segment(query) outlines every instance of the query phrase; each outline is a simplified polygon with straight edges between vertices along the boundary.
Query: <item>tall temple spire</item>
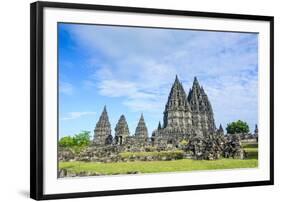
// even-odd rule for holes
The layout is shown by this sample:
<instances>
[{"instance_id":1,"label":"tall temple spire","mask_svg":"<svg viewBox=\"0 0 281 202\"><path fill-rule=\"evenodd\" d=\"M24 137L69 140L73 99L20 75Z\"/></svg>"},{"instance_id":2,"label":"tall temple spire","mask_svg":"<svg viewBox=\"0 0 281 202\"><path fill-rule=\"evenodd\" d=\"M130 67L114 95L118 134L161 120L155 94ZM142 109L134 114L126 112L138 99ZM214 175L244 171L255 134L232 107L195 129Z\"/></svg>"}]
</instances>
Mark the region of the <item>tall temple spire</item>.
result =
<instances>
[{"instance_id":1,"label":"tall temple spire","mask_svg":"<svg viewBox=\"0 0 281 202\"><path fill-rule=\"evenodd\" d=\"M204 90L204 88L200 85L198 80L197 77L194 77L193 85L191 91L189 92L188 99L192 112L192 120L194 128L197 132L203 132L203 134L206 134L211 132L215 132L216 129L213 116L213 111L207 95Z\"/></svg>"},{"instance_id":2,"label":"tall temple spire","mask_svg":"<svg viewBox=\"0 0 281 202\"><path fill-rule=\"evenodd\" d=\"M102 113L97 124L97 125L104 124L111 126L110 125L109 120L106 108L106 106L104 106Z\"/></svg>"},{"instance_id":3,"label":"tall temple spire","mask_svg":"<svg viewBox=\"0 0 281 202\"><path fill-rule=\"evenodd\" d=\"M186 98L186 94L184 89L180 81L179 80L177 74L176 77L169 94L167 103L166 104L164 113L163 124L163 128L176 126L182 128L186 128L185 123L187 122L185 122L188 117L187 113L189 113L190 109ZM180 112L180 113L177 112L181 111Z\"/></svg>"},{"instance_id":4,"label":"tall temple spire","mask_svg":"<svg viewBox=\"0 0 281 202\"><path fill-rule=\"evenodd\" d=\"M178 78L177 74L173 85L170 91L169 98L168 96L168 101L166 105L166 111L169 107L169 109L176 108L184 108L185 100L186 93L185 92L183 88L181 83L179 82Z\"/></svg>"},{"instance_id":5,"label":"tall temple spire","mask_svg":"<svg viewBox=\"0 0 281 202\"><path fill-rule=\"evenodd\" d=\"M189 91L188 100L191 106L191 108L193 112L196 111L198 112L199 110L199 104L201 96L202 91L200 87L199 83L196 76L195 78L194 76L193 86L192 84L192 89Z\"/></svg>"},{"instance_id":6,"label":"tall temple spire","mask_svg":"<svg viewBox=\"0 0 281 202\"><path fill-rule=\"evenodd\" d=\"M111 124L110 124L106 108L106 106L105 105L102 113L98 121L94 130L94 143L99 144L105 144L107 139L112 139L111 132Z\"/></svg>"},{"instance_id":7,"label":"tall temple spire","mask_svg":"<svg viewBox=\"0 0 281 202\"><path fill-rule=\"evenodd\" d=\"M141 113L140 121L141 121L145 122L144 121L143 113Z\"/></svg>"},{"instance_id":8,"label":"tall temple spire","mask_svg":"<svg viewBox=\"0 0 281 202\"><path fill-rule=\"evenodd\" d=\"M106 104L103 109L103 110L102 114L100 118L102 117L108 120L108 116L106 106Z\"/></svg>"},{"instance_id":9,"label":"tall temple spire","mask_svg":"<svg viewBox=\"0 0 281 202\"><path fill-rule=\"evenodd\" d=\"M144 119L143 114L141 114L141 116L135 131L135 135L136 137L145 138L145 139L148 138L148 132Z\"/></svg>"}]
</instances>

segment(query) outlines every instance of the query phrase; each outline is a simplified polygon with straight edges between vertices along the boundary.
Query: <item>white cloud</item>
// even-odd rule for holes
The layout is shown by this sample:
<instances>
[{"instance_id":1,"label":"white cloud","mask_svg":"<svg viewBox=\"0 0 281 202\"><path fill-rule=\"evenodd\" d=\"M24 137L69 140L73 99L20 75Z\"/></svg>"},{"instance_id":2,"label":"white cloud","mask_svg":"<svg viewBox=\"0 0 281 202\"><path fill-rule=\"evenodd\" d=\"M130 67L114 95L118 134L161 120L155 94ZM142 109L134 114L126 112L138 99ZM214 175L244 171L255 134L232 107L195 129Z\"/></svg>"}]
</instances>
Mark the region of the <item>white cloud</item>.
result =
<instances>
[{"instance_id":1,"label":"white cloud","mask_svg":"<svg viewBox=\"0 0 281 202\"><path fill-rule=\"evenodd\" d=\"M119 80L105 80L100 83L98 87L101 94L101 95L111 97L123 97L124 99L123 104L133 111L148 111L146 110L153 111L158 110L161 105L159 105L159 101L163 100L163 98L158 94L154 92L149 92L145 90L142 85L139 85L138 83Z\"/></svg>"},{"instance_id":2,"label":"white cloud","mask_svg":"<svg viewBox=\"0 0 281 202\"><path fill-rule=\"evenodd\" d=\"M217 125L222 123L225 128L227 123L240 119L245 119L250 125L252 129L257 122L257 116L258 116L257 112L258 104L257 100L258 94L258 80L249 79L248 81L238 82L240 78L231 78L226 77L218 81L220 82L217 83L206 85L205 89L212 104L215 115Z\"/></svg>"},{"instance_id":3,"label":"white cloud","mask_svg":"<svg viewBox=\"0 0 281 202\"><path fill-rule=\"evenodd\" d=\"M61 118L61 120L65 121L66 120L71 120L81 118L83 116L94 115L97 113L95 112L69 112L66 117Z\"/></svg>"},{"instance_id":4,"label":"white cloud","mask_svg":"<svg viewBox=\"0 0 281 202\"><path fill-rule=\"evenodd\" d=\"M246 119L253 124L257 119L257 69L258 63L257 40L257 36L253 34L230 33L220 32L176 31L170 30L152 29L148 32L147 29L138 29L122 28L118 29L110 27L80 26L72 29L72 32L81 45L87 48L92 56L89 60L89 65L92 66L93 74L89 79L96 84L98 90L101 95L111 97L118 97L123 99L122 104L134 111L147 111L153 113L162 113L167 100L168 94L176 74L178 74L185 87L186 93L191 86L194 75L198 77L199 81L205 88L214 108L217 124L221 122L225 122L238 117ZM97 59L97 50L102 57Z\"/></svg>"}]
</instances>

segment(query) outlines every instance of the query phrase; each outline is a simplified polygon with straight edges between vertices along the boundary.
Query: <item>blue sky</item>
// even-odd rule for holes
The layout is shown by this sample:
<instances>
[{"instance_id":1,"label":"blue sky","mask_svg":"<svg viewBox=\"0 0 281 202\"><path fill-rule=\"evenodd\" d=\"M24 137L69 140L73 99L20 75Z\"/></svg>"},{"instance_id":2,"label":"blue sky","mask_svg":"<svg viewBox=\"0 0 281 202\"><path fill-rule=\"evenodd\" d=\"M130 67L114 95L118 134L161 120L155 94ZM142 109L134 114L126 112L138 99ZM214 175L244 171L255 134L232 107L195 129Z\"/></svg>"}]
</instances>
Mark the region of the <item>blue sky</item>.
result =
<instances>
[{"instance_id":1,"label":"blue sky","mask_svg":"<svg viewBox=\"0 0 281 202\"><path fill-rule=\"evenodd\" d=\"M172 84L177 74L187 93L192 84L193 79L195 75L204 88L212 104L217 127L221 123L225 129L227 123L240 119L248 122L252 131L258 119L258 34L185 30L145 28L70 24L59 24L59 136L72 135L83 130L88 130L92 132L105 104L106 105L111 124L112 132L120 116L124 114L127 120L131 134L133 134L142 112L150 134L157 126L160 120L162 123L164 107Z\"/></svg>"}]
</instances>

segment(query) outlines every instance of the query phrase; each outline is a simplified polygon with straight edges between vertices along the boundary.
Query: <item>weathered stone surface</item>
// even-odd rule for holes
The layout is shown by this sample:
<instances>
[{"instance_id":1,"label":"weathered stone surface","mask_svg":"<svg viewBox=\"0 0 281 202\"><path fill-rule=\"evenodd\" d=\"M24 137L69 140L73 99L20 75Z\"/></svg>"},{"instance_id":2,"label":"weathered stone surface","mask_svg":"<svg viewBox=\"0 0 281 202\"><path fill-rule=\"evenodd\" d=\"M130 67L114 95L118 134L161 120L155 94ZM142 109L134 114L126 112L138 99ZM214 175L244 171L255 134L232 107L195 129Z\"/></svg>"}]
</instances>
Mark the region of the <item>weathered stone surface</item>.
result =
<instances>
[{"instance_id":1,"label":"weathered stone surface","mask_svg":"<svg viewBox=\"0 0 281 202\"><path fill-rule=\"evenodd\" d=\"M174 83L171 89L166 106L165 107L163 122L163 128L170 130L176 129L181 130L188 132L188 130L191 126L192 124L191 115L191 111L187 98L186 94L182 85L179 81L177 75Z\"/></svg>"},{"instance_id":2,"label":"weathered stone surface","mask_svg":"<svg viewBox=\"0 0 281 202\"><path fill-rule=\"evenodd\" d=\"M142 113L140 119L136 128L135 135L135 139L139 140L140 142L144 142L148 141L148 130L145 123L144 118Z\"/></svg>"},{"instance_id":3,"label":"weathered stone surface","mask_svg":"<svg viewBox=\"0 0 281 202\"><path fill-rule=\"evenodd\" d=\"M78 159L76 160L80 161L84 161L89 162L87 161L98 162L115 162L119 160L119 158L118 154L126 149L118 145L107 145L103 146L99 145L100 146L96 145L91 147L90 147L86 150L80 153Z\"/></svg>"},{"instance_id":4,"label":"weathered stone surface","mask_svg":"<svg viewBox=\"0 0 281 202\"><path fill-rule=\"evenodd\" d=\"M128 126L126 119L124 115L121 115L121 116L115 128L115 139L114 143L116 144L120 144L120 145L126 142L126 139L130 134Z\"/></svg>"},{"instance_id":5,"label":"weathered stone surface","mask_svg":"<svg viewBox=\"0 0 281 202\"><path fill-rule=\"evenodd\" d=\"M106 108L106 106L105 105L102 113L98 121L94 130L94 139L93 143L99 145L110 144L112 143L111 128L111 124L110 124Z\"/></svg>"},{"instance_id":6,"label":"weathered stone surface","mask_svg":"<svg viewBox=\"0 0 281 202\"><path fill-rule=\"evenodd\" d=\"M100 173L96 172L89 172L83 171L76 173L72 171L65 169L60 169L58 172L58 176L59 178L66 177L78 177L93 176L97 176L101 175Z\"/></svg>"},{"instance_id":7,"label":"weathered stone surface","mask_svg":"<svg viewBox=\"0 0 281 202\"><path fill-rule=\"evenodd\" d=\"M186 150L191 152L191 156L196 159L200 159L211 160L219 159L222 155L224 150L224 137L216 134L211 134L204 137L200 136L195 136L191 138L187 146Z\"/></svg>"},{"instance_id":8,"label":"weathered stone surface","mask_svg":"<svg viewBox=\"0 0 281 202\"><path fill-rule=\"evenodd\" d=\"M192 122L193 128L198 135L206 135L215 132L216 128L214 119L213 114L213 112L211 104L209 101L208 97L203 88L199 83L196 77L195 76L192 88L189 93L188 98L192 112Z\"/></svg>"},{"instance_id":9,"label":"weathered stone surface","mask_svg":"<svg viewBox=\"0 0 281 202\"><path fill-rule=\"evenodd\" d=\"M109 145L113 143L113 139L112 135L108 135L106 139L105 140L105 145Z\"/></svg>"},{"instance_id":10,"label":"weathered stone surface","mask_svg":"<svg viewBox=\"0 0 281 202\"><path fill-rule=\"evenodd\" d=\"M224 157L229 158L233 158L244 159L246 155L246 153L243 149L241 145L241 141L240 136L239 134L228 134L226 138L225 144L224 147Z\"/></svg>"},{"instance_id":11,"label":"weathered stone surface","mask_svg":"<svg viewBox=\"0 0 281 202\"><path fill-rule=\"evenodd\" d=\"M58 160L61 161L70 161L70 160L75 158L75 155L73 151L69 149L63 148L59 148L58 151Z\"/></svg>"},{"instance_id":12,"label":"weathered stone surface","mask_svg":"<svg viewBox=\"0 0 281 202\"><path fill-rule=\"evenodd\" d=\"M65 169L59 169L58 174L59 179L60 178L68 176L67 175L67 170Z\"/></svg>"}]
</instances>

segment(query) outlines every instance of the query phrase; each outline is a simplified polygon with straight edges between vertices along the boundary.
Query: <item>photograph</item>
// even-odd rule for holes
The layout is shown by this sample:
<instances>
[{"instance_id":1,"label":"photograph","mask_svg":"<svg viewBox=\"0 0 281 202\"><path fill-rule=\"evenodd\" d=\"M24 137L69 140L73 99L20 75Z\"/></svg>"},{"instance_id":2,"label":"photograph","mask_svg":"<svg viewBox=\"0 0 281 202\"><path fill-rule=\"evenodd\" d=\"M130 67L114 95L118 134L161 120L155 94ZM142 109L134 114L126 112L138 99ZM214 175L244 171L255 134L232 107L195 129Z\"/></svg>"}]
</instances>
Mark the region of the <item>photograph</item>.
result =
<instances>
[{"instance_id":1,"label":"photograph","mask_svg":"<svg viewBox=\"0 0 281 202\"><path fill-rule=\"evenodd\" d=\"M123 0L91 1L80 0L70 1L3 1L1 13L1 49L3 53L1 60L1 130L3 139L1 147L1 187L0 202L46 201L64 199L79 202L164 202L183 201L210 202L277 201L281 194L281 178L274 172L281 170L281 147L277 145L281 140L278 135L281 131L281 107L276 107L281 101L281 81L275 67L281 66L281 60L275 57L281 49L281 43L277 36L281 35L281 12L277 2L262 1L252 2L243 0L187 1L140 0L136 1Z\"/></svg>"},{"instance_id":2,"label":"photograph","mask_svg":"<svg viewBox=\"0 0 281 202\"><path fill-rule=\"evenodd\" d=\"M274 23L274 17L269 15L256 15L246 14L121 6L51 2L33 2L31 6L30 80L31 84L30 103L31 130L30 135L30 182L31 198L38 200L152 193L257 186L274 184Z\"/></svg>"},{"instance_id":3,"label":"photograph","mask_svg":"<svg viewBox=\"0 0 281 202\"><path fill-rule=\"evenodd\" d=\"M57 121L58 125L57 144L57 177L62 178L152 174L208 171L217 172L221 170L255 169L259 166L259 36L258 32L212 30L120 25L62 22L57 22L57 29Z\"/></svg>"}]
</instances>

